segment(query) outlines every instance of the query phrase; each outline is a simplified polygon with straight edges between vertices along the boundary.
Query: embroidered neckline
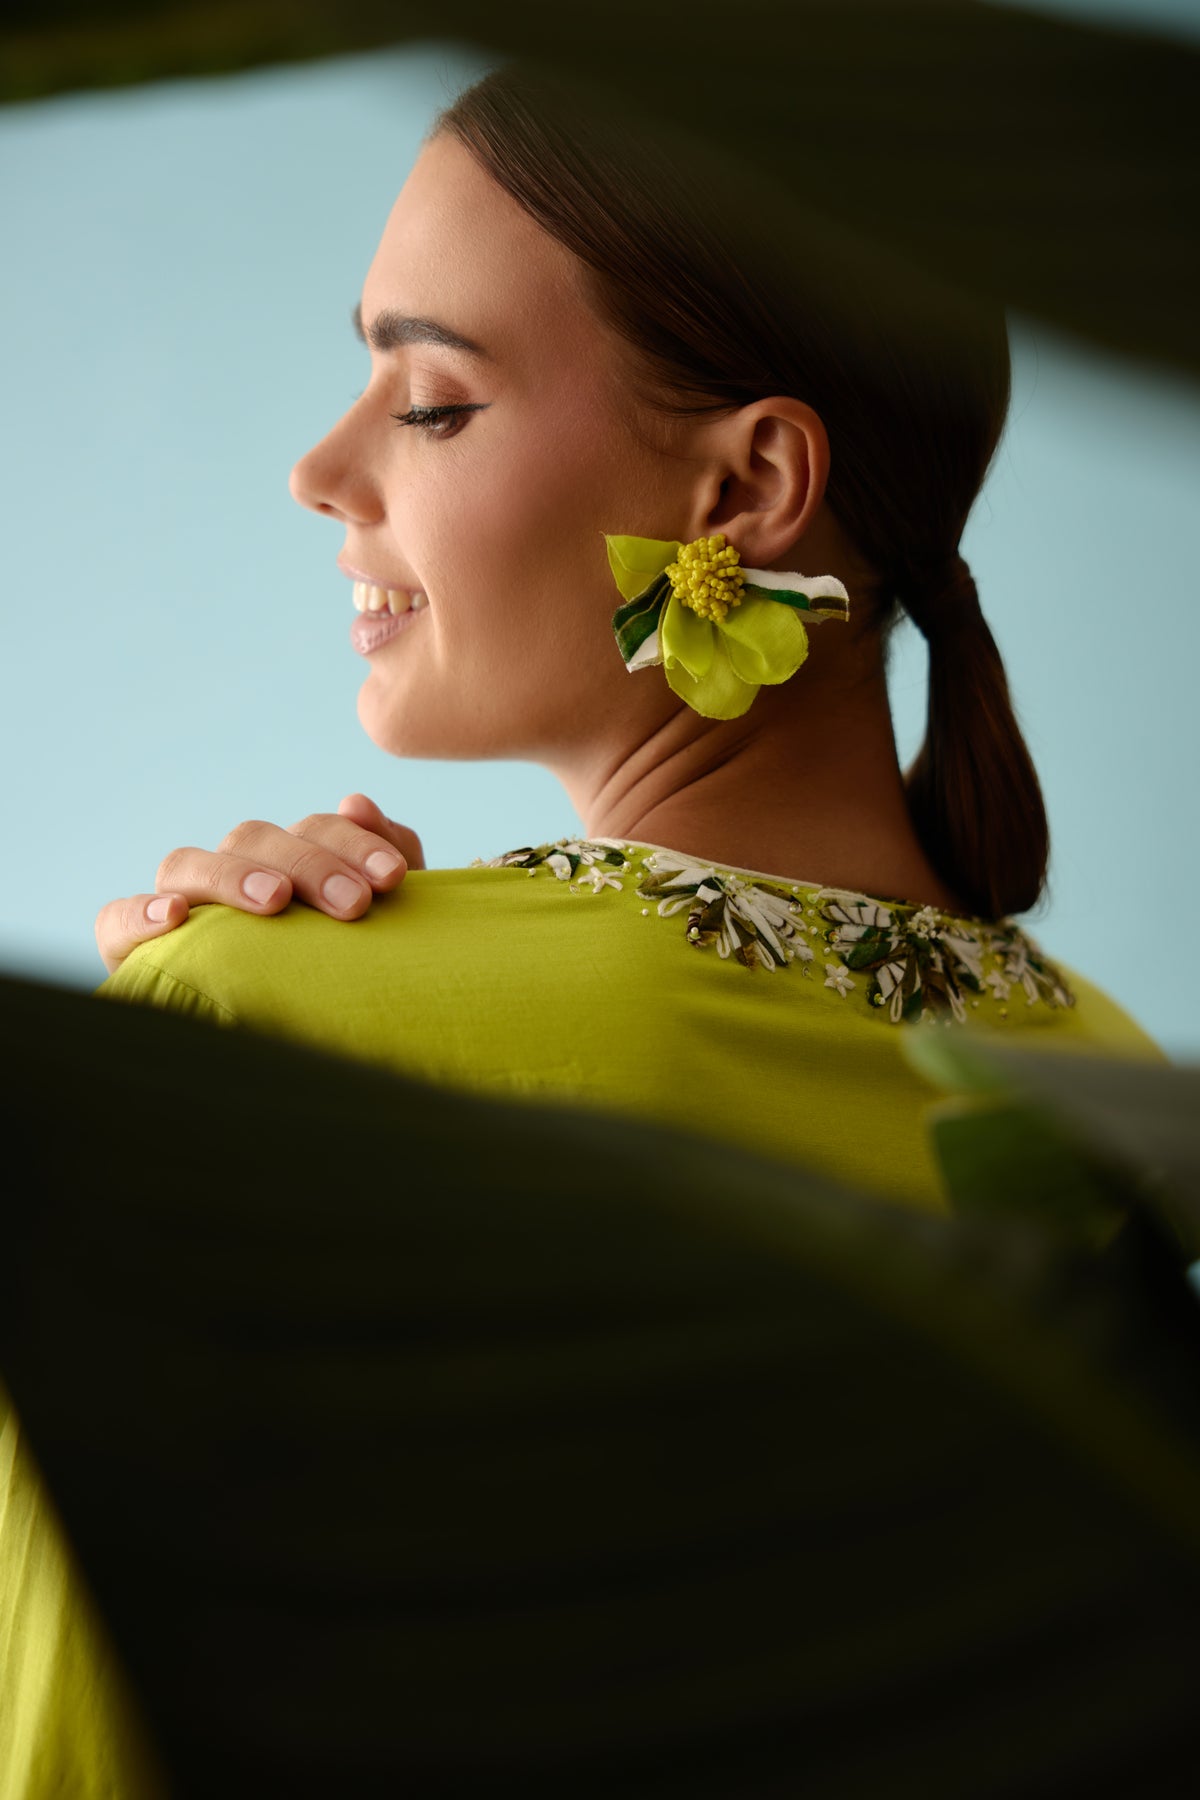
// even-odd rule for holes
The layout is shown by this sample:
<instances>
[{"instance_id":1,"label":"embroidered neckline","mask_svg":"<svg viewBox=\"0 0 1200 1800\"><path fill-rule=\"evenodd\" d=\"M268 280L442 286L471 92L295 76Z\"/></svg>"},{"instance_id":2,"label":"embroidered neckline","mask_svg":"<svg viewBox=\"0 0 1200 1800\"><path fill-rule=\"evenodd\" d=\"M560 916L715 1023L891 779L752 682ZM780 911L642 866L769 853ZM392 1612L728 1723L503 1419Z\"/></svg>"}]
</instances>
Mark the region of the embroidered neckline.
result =
<instances>
[{"instance_id":1,"label":"embroidered neckline","mask_svg":"<svg viewBox=\"0 0 1200 1800\"><path fill-rule=\"evenodd\" d=\"M719 956L751 969L773 970L796 965L809 978L820 954L824 969L823 986L843 1001L854 995L896 1024L924 1019L960 1023L988 997L1007 1018L1009 996L1022 993L1027 1004L1067 1009L1076 1003L1061 974L1030 937L1011 921L961 918L915 902L883 901L858 893L744 870L632 840L574 839L514 850L471 866L549 871L573 893L624 889L626 876L636 879L636 897L653 903L658 916L669 917L686 910L685 939L696 949L716 948Z\"/></svg>"},{"instance_id":2,"label":"embroidered neckline","mask_svg":"<svg viewBox=\"0 0 1200 1800\"><path fill-rule=\"evenodd\" d=\"M670 847L636 840L586 840L591 843L612 843L629 851L646 851L695 866L710 869L719 874L729 874L744 879L790 890L795 887L814 892L845 892L849 894L852 890L834 890L808 879L788 877L769 872L716 862L677 851ZM854 892L853 897L864 898L868 897ZM899 906L902 902L887 902Z\"/></svg>"}]
</instances>

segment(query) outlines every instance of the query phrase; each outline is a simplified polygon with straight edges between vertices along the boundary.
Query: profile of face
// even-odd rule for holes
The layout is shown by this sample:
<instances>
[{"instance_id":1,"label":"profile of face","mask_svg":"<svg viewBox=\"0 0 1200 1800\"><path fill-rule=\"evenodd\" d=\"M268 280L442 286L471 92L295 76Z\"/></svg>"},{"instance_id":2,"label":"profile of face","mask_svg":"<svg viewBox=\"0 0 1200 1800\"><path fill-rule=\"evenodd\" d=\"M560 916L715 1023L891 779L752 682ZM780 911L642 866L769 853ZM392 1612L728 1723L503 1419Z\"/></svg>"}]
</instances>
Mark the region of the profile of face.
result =
<instances>
[{"instance_id":1,"label":"profile of face","mask_svg":"<svg viewBox=\"0 0 1200 1800\"><path fill-rule=\"evenodd\" d=\"M384 620L359 698L359 717L374 742L397 755L422 757L524 757L553 764L569 742L604 736L615 720L673 706L664 682L650 691L625 672L610 627L618 596L608 569L604 533L685 537L695 515L695 468L688 458L652 444L634 407L628 351L589 304L578 259L540 228L449 133L427 143L394 206L362 291L361 321L372 354L369 384L344 417L295 467L290 485L297 501L342 523L346 533L338 563L351 577L426 599L391 636Z\"/></svg>"}]
</instances>

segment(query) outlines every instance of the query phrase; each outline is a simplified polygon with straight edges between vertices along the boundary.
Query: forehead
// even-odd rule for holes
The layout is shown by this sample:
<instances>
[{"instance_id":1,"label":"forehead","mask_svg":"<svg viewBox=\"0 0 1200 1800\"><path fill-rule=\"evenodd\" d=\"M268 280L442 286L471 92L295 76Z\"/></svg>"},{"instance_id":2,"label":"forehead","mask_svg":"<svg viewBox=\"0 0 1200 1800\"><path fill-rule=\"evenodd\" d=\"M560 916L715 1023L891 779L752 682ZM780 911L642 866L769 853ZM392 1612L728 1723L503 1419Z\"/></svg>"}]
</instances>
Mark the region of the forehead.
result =
<instances>
[{"instance_id":1,"label":"forehead","mask_svg":"<svg viewBox=\"0 0 1200 1800\"><path fill-rule=\"evenodd\" d=\"M585 298L583 265L525 212L451 135L442 133L425 146L394 205L363 288L362 314L368 323L385 307L434 318L483 346L497 363L519 366L534 360L544 367L550 357L597 356L611 337Z\"/></svg>"}]
</instances>

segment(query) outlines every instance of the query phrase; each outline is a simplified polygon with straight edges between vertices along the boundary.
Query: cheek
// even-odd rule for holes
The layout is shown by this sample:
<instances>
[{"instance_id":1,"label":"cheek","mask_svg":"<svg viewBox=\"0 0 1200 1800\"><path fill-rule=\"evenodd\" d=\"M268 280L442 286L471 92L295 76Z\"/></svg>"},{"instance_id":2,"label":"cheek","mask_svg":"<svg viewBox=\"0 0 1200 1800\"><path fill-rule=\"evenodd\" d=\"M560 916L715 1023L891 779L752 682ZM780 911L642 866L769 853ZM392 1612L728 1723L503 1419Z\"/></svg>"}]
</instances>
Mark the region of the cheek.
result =
<instances>
[{"instance_id":1,"label":"cheek","mask_svg":"<svg viewBox=\"0 0 1200 1800\"><path fill-rule=\"evenodd\" d=\"M522 656L521 643L532 635L547 649L574 644L599 619L607 627L605 609L609 580L602 531L621 528L611 522L613 469L590 437L558 427L458 459L436 497L427 494L414 520L433 601L441 600L441 625L447 638L466 630L478 648L485 642L506 661Z\"/></svg>"},{"instance_id":2,"label":"cheek","mask_svg":"<svg viewBox=\"0 0 1200 1800\"><path fill-rule=\"evenodd\" d=\"M359 713L372 738L402 755L535 755L547 746L600 728L627 699L627 678L612 636L611 617L620 599L609 572L603 533L639 529L630 512L644 513L656 475L611 426L576 403L504 434L463 433L461 448L423 444L389 494L389 523L401 558L430 594L428 647L405 668L399 655L361 692Z\"/></svg>"}]
</instances>

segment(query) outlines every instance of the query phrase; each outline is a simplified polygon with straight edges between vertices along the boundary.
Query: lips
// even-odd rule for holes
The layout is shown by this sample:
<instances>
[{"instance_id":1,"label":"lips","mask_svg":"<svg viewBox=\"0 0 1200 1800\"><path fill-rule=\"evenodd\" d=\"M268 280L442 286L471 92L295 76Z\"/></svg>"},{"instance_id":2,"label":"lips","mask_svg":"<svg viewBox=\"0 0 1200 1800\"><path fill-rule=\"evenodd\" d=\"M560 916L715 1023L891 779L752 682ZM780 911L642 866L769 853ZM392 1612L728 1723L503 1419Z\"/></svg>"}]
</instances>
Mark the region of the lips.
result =
<instances>
[{"instance_id":1,"label":"lips","mask_svg":"<svg viewBox=\"0 0 1200 1800\"><path fill-rule=\"evenodd\" d=\"M359 655L369 656L403 632L419 627L424 617L425 608L414 610L410 608L399 614L393 614L387 610L367 611L357 614L351 624L350 636L352 646Z\"/></svg>"}]
</instances>

